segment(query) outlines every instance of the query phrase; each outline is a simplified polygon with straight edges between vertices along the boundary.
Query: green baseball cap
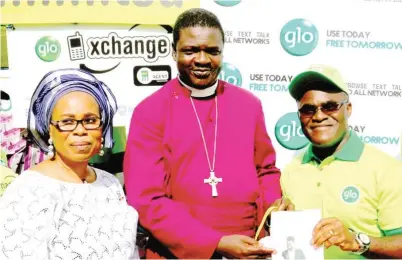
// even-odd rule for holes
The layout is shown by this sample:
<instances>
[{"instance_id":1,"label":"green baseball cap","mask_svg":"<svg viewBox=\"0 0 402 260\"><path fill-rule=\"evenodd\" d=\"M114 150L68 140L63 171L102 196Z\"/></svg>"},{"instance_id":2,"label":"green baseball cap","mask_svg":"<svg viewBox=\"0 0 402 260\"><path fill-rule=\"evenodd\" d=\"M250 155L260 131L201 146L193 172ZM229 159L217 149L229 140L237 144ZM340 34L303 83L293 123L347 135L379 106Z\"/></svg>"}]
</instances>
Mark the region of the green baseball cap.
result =
<instances>
[{"instance_id":1,"label":"green baseball cap","mask_svg":"<svg viewBox=\"0 0 402 260\"><path fill-rule=\"evenodd\" d=\"M338 70L332 67L325 65L317 64L319 65L312 65L305 71L295 76L289 85L289 92L294 99L298 100L302 97L305 92L310 89L306 86L310 83L318 81L325 82L328 88L333 87L327 90L338 90L344 92L348 95L349 93L348 85L346 84Z\"/></svg>"}]
</instances>

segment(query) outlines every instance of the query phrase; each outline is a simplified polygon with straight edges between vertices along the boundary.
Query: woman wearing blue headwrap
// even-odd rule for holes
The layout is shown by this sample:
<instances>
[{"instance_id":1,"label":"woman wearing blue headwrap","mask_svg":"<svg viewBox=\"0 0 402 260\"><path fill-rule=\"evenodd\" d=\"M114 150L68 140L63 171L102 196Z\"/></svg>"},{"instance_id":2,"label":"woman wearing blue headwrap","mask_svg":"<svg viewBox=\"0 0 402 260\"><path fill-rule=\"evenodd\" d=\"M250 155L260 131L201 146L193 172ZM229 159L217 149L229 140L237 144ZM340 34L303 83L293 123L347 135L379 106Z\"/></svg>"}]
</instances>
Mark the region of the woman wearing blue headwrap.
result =
<instances>
[{"instance_id":1,"label":"woman wearing blue headwrap","mask_svg":"<svg viewBox=\"0 0 402 260\"><path fill-rule=\"evenodd\" d=\"M103 147L109 148L113 147L112 132L112 120L117 108L115 97L106 85L87 72L76 69L64 69L48 73L40 82L32 96L28 118L28 129L32 139L40 148L48 154L48 159L24 172L10 184L0 201L0 259L80 259L138 259L138 251L135 245L138 214L134 209L127 205L121 185L115 177L104 171L90 167L87 162L97 153L102 154Z\"/></svg>"}]
</instances>

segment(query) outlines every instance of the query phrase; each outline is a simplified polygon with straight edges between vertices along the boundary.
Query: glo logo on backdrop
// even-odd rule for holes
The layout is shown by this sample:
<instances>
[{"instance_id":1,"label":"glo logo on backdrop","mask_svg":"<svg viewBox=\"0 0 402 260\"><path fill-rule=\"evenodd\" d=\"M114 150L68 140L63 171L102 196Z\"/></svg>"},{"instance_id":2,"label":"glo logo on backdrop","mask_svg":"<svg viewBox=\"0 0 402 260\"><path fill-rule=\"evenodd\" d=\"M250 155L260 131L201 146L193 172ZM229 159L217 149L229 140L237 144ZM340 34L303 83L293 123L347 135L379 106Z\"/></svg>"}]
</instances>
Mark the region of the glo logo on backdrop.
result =
<instances>
[{"instance_id":1,"label":"glo logo on backdrop","mask_svg":"<svg viewBox=\"0 0 402 260\"><path fill-rule=\"evenodd\" d=\"M234 6L240 3L242 1L240 0L215 0L216 3L222 6L229 7Z\"/></svg>"},{"instance_id":2,"label":"glo logo on backdrop","mask_svg":"<svg viewBox=\"0 0 402 260\"><path fill-rule=\"evenodd\" d=\"M42 60L47 62L51 62L56 60L59 57L61 49L60 44L57 39L54 38L50 36L44 36L38 40L35 46L35 51L38 57Z\"/></svg>"},{"instance_id":3,"label":"glo logo on backdrop","mask_svg":"<svg viewBox=\"0 0 402 260\"><path fill-rule=\"evenodd\" d=\"M297 150L302 148L306 146L309 142L307 138L304 135L301 128L300 120L295 112L291 112L286 114L279 119L275 126L275 135L278 142L284 147L290 150Z\"/></svg>"},{"instance_id":4,"label":"glo logo on backdrop","mask_svg":"<svg viewBox=\"0 0 402 260\"><path fill-rule=\"evenodd\" d=\"M237 86L241 87L242 83L242 76L240 72L234 65L227 63L223 63L221 71L218 78L225 81Z\"/></svg>"},{"instance_id":5,"label":"glo logo on backdrop","mask_svg":"<svg viewBox=\"0 0 402 260\"><path fill-rule=\"evenodd\" d=\"M294 56L303 56L308 54L312 52L315 48L318 42L318 32L316 28L310 21L303 19L295 19L288 22L282 29L280 35L280 40L281 44L285 51Z\"/></svg>"}]
</instances>

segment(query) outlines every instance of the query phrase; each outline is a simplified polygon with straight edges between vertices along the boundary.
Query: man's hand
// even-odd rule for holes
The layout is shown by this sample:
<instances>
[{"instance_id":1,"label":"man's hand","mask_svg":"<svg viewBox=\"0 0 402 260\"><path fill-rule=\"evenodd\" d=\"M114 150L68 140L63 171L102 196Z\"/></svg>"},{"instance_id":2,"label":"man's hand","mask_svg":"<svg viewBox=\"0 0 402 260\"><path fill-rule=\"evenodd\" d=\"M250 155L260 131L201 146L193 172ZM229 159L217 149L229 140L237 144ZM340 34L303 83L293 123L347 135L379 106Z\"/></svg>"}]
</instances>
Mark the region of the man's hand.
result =
<instances>
[{"instance_id":1,"label":"man's hand","mask_svg":"<svg viewBox=\"0 0 402 260\"><path fill-rule=\"evenodd\" d=\"M313 237L312 242L313 246L317 248L325 244L325 248L329 248L331 246L338 246L341 250L346 251L358 251L360 247L355 239L355 235L348 230L339 219L335 218L327 218L321 220L315 227L313 231Z\"/></svg>"},{"instance_id":2,"label":"man's hand","mask_svg":"<svg viewBox=\"0 0 402 260\"><path fill-rule=\"evenodd\" d=\"M274 250L265 248L259 245L258 241L254 240L254 239L247 236L239 235L232 235L228 236L223 236L218 244L216 251L220 254L228 258L245 259L265 259L271 256L274 252Z\"/></svg>"},{"instance_id":3,"label":"man's hand","mask_svg":"<svg viewBox=\"0 0 402 260\"><path fill-rule=\"evenodd\" d=\"M278 199L271 205L278 207L278 209L274 211L293 211L295 208L293 203L287 198L280 198L282 199Z\"/></svg>"}]
</instances>

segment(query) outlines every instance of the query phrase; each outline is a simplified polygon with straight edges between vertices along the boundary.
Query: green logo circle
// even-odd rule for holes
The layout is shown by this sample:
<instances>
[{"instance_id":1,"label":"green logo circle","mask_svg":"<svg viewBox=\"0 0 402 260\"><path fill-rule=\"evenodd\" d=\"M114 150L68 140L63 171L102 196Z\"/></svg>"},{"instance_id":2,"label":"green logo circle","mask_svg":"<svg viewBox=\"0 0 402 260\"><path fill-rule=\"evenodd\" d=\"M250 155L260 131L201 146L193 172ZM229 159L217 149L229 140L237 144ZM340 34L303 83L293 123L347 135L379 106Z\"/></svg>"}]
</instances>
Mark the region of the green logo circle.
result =
<instances>
[{"instance_id":1,"label":"green logo circle","mask_svg":"<svg viewBox=\"0 0 402 260\"><path fill-rule=\"evenodd\" d=\"M241 87L242 83L242 77L240 72L234 65L227 63L223 63L221 71L219 75L219 79L223 80L237 86Z\"/></svg>"},{"instance_id":2,"label":"green logo circle","mask_svg":"<svg viewBox=\"0 0 402 260\"><path fill-rule=\"evenodd\" d=\"M303 56L308 54L312 52L315 48L318 42L318 32L315 26L310 22L304 19L295 19L288 22L282 29L280 35L280 40L281 44L285 51L292 55L297 56Z\"/></svg>"},{"instance_id":3,"label":"green logo circle","mask_svg":"<svg viewBox=\"0 0 402 260\"><path fill-rule=\"evenodd\" d=\"M302 148L306 146L309 142L307 138L304 135L302 131L300 121L296 112L290 112L281 117L277 122L275 126L275 136L278 142L284 147L290 150L297 150Z\"/></svg>"},{"instance_id":4,"label":"green logo circle","mask_svg":"<svg viewBox=\"0 0 402 260\"><path fill-rule=\"evenodd\" d=\"M240 0L215 0L216 3L222 6L229 7L234 6L240 3L242 1Z\"/></svg>"},{"instance_id":5,"label":"green logo circle","mask_svg":"<svg viewBox=\"0 0 402 260\"><path fill-rule=\"evenodd\" d=\"M38 57L42 60L47 62L51 62L56 60L59 57L61 49L60 44L57 39L54 38L50 36L44 36L38 40L35 46L35 51Z\"/></svg>"},{"instance_id":6,"label":"green logo circle","mask_svg":"<svg viewBox=\"0 0 402 260\"><path fill-rule=\"evenodd\" d=\"M358 188L354 186L349 186L345 188L344 188L341 194L341 197L344 202L349 203L354 203L358 201L360 196L360 193Z\"/></svg>"}]
</instances>

